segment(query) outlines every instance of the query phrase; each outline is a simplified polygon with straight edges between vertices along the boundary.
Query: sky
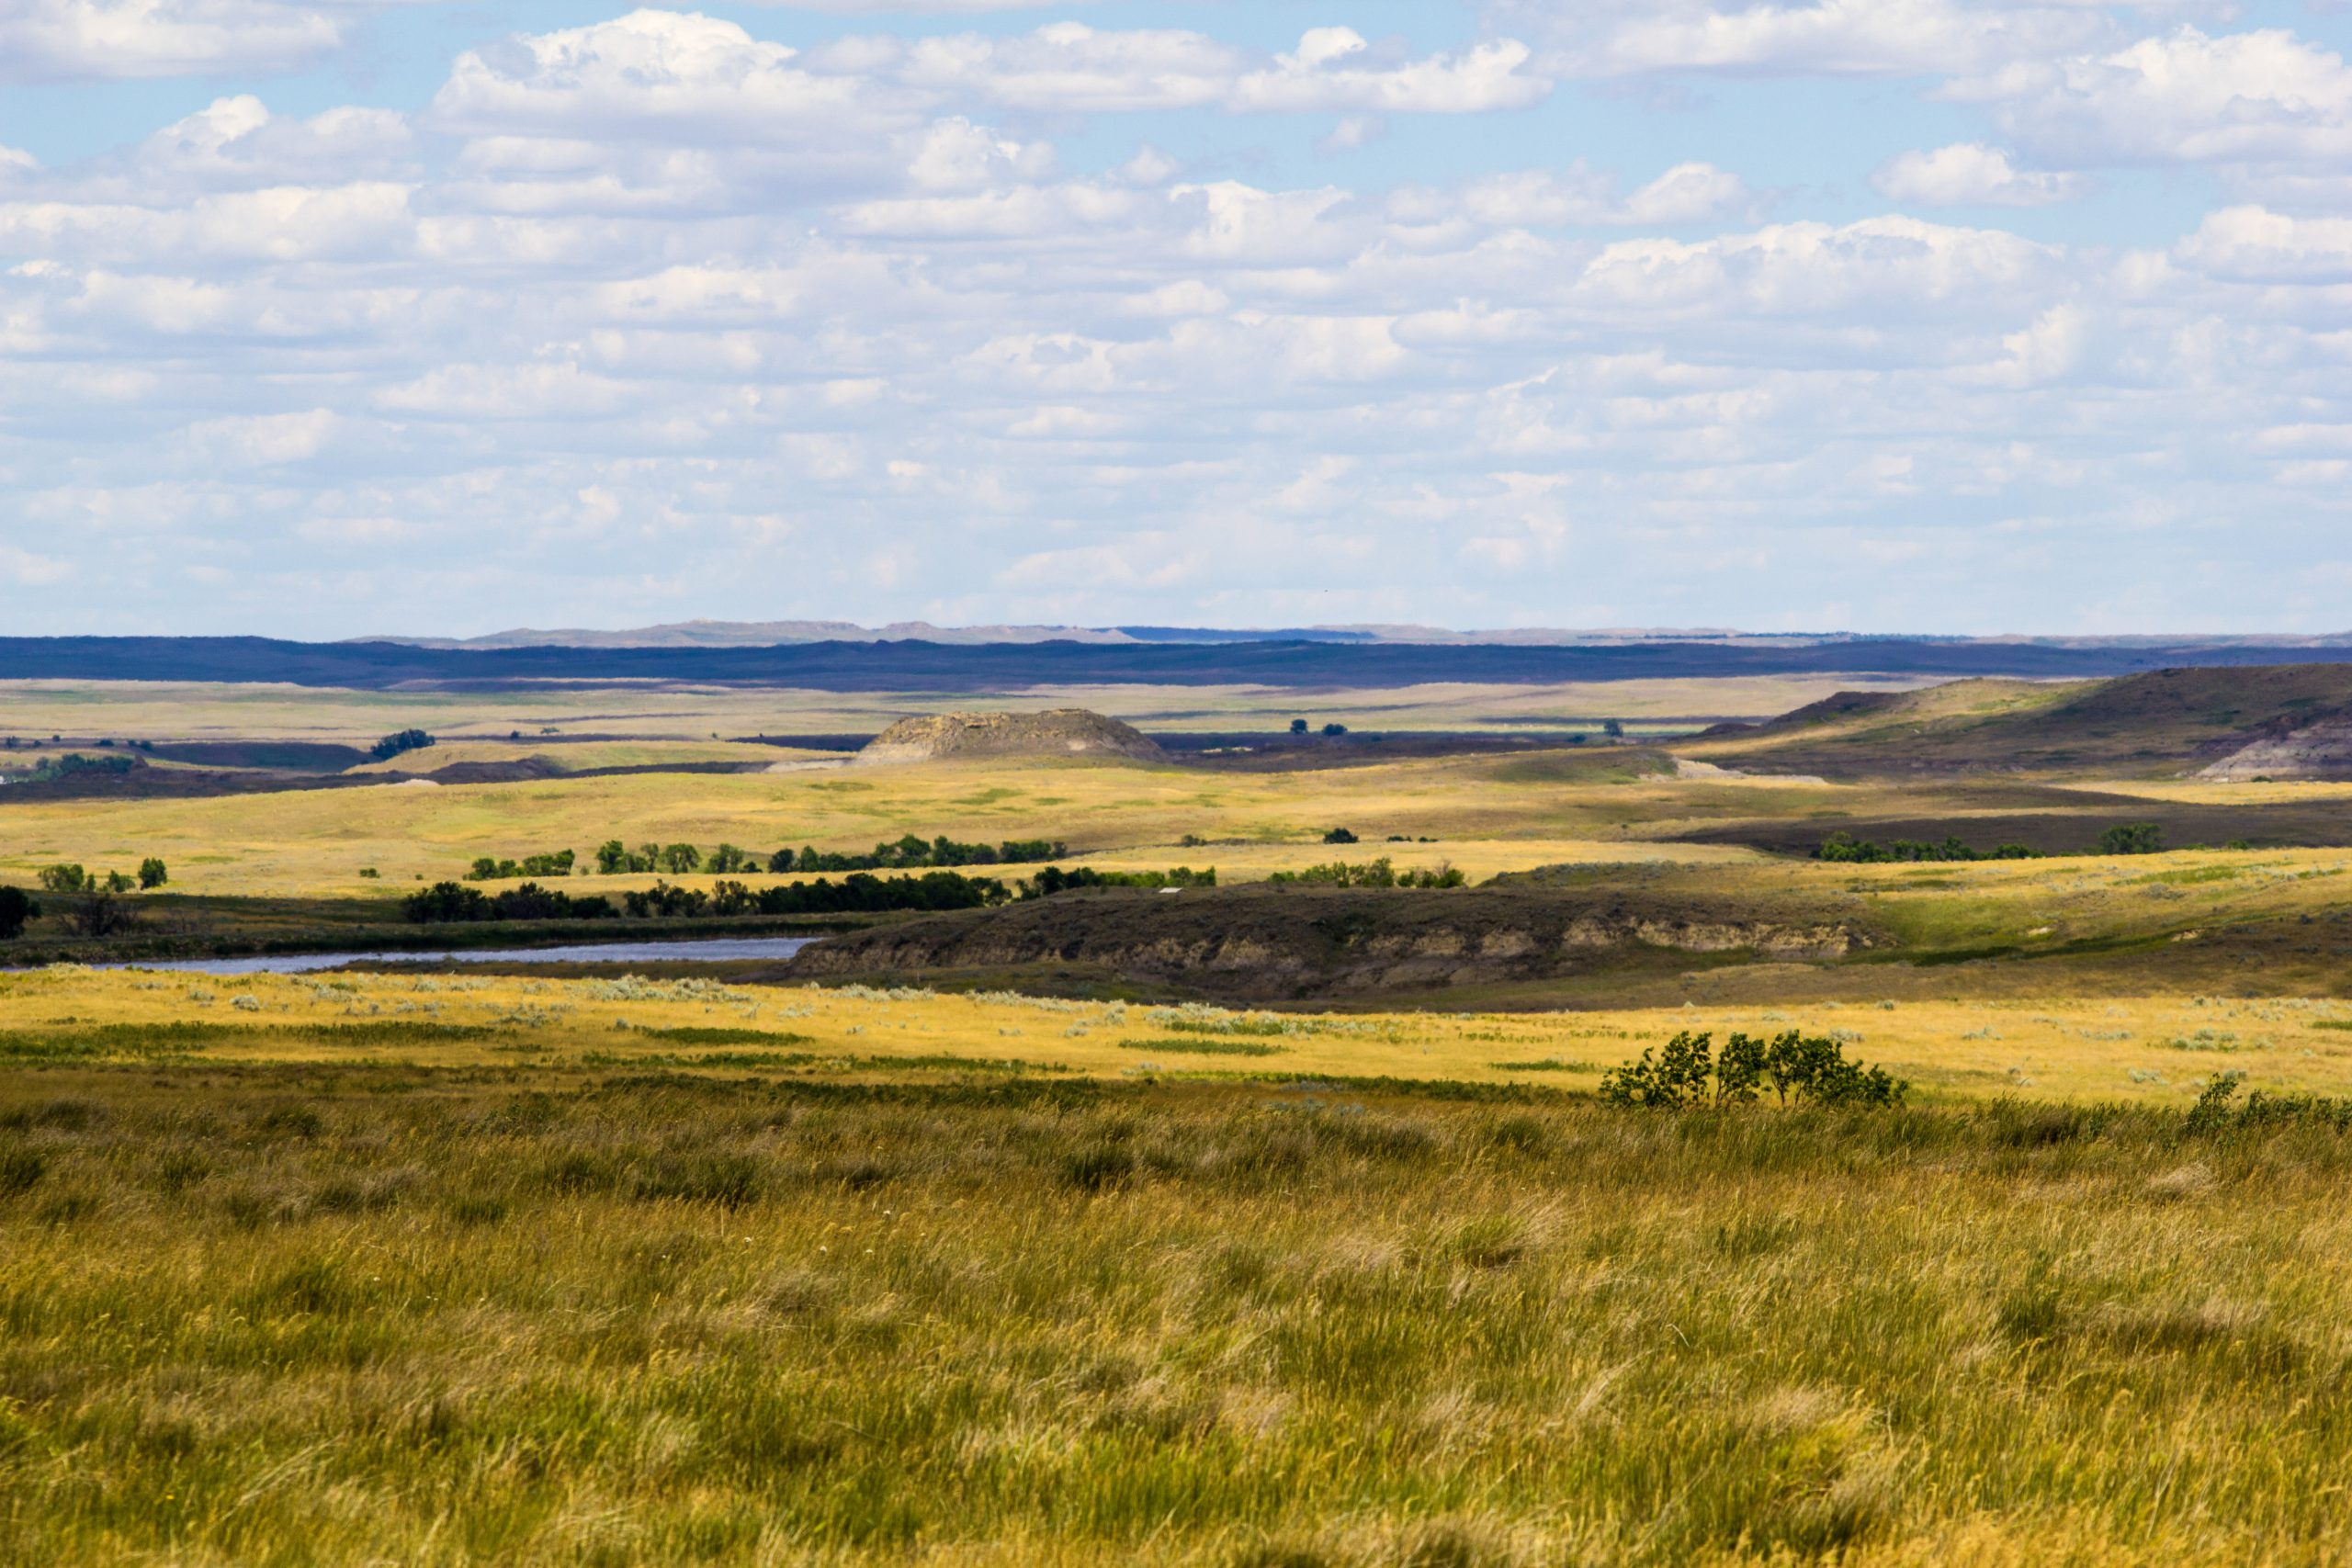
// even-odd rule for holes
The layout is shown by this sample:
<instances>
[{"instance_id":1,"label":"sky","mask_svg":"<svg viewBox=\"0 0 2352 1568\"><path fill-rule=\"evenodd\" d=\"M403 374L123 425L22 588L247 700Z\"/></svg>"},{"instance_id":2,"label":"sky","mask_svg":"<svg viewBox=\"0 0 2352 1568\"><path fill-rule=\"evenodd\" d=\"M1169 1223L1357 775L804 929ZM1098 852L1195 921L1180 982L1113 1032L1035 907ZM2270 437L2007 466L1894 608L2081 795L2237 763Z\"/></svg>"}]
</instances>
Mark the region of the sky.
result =
<instances>
[{"instance_id":1,"label":"sky","mask_svg":"<svg viewBox=\"0 0 2352 1568\"><path fill-rule=\"evenodd\" d=\"M2352 6L2312 0L902 0L642 7L551 0L0 0L0 632L351 636L727 619L1246 626L1691 626L1972 634L2342 631L2352 617Z\"/></svg>"}]
</instances>

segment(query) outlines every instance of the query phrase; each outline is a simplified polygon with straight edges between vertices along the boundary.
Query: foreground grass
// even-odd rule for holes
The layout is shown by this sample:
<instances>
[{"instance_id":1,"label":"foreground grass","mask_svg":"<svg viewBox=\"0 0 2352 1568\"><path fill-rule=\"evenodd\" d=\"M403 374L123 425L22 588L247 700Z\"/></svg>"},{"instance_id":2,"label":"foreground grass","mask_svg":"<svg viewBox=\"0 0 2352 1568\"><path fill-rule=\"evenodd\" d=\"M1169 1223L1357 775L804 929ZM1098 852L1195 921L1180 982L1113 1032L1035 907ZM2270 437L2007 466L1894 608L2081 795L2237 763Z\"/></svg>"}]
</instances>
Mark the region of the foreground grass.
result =
<instances>
[{"instance_id":1,"label":"foreground grass","mask_svg":"<svg viewBox=\"0 0 2352 1568\"><path fill-rule=\"evenodd\" d=\"M2177 1113L2001 1104L1849 1119L1774 1113L1657 1119L1525 1091L1498 1102L1252 1086L975 1080L862 1084L636 1076L594 1081L413 1067L185 1066L17 1072L0 1079L0 1551L11 1561L565 1562L836 1561L1466 1562L2342 1561L2342 1479L2352 1458L2345 1187L2352 1142L2310 1121L2192 1134Z\"/></svg>"}]
</instances>

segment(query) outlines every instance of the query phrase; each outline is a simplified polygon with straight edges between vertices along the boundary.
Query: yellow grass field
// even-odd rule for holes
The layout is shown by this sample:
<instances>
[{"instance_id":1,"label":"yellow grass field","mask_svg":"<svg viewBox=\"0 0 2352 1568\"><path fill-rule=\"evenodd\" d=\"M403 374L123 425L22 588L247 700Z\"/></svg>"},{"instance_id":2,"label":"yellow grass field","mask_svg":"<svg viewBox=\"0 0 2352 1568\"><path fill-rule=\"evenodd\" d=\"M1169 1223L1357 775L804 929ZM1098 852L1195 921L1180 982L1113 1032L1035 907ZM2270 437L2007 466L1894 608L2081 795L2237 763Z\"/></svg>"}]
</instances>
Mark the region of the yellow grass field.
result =
<instances>
[{"instance_id":1,"label":"yellow grass field","mask_svg":"<svg viewBox=\"0 0 2352 1568\"><path fill-rule=\"evenodd\" d=\"M1679 1031L1834 1033L1855 1055L1912 1079L1924 1103L1999 1097L2186 1104L2216 1071L2241 1072L2249 1089L2352 1094L2352 1003L2332 998L2113 998L1763 1008L1687 1007L1555 1013L1273 1013L898 988L742 986L698 980L553 979L459 975L210 976L60 966L0 977L0 1033L107 1041L108 1026L201 1026L185 1049L192 1064L402 1062L422 1067L525 1066L559 1083L571 1075L653 1067L834 1078L997 1069L1102 1077L1261 1075L1539 1084L1589 1091L1602 1072ZM125 1055L178 1052L169 1035L119 1029ZM345 1044L337 1035L380 1024L396 1026L390 1037Z\"/></svg>"},{"instance_id":2,"label":"yellow grass field","mask_svg":"<svg viewBox=\"0 0 2352 1568\"><path fill-rule=\"evenodd\" d=\"M1784 795L1758 785L1590 780L1573 771L1555 774L1545 760L1470 757L1293 773L1238 773L1053 761L944 764L757 774L645 774L492 784L390 784L379 786L186 799L38 801L9 805L0 873L28 875L60 861L103 868L156 854L171 864L175 888L194 892L305 895L369 891L360 869L374 866L387 883L457 876L477 855L511 856L569 848L583 853L607 840L855 851L908 832L972 840L1054 837L1081 853L1174 845L1185 836L1296 845L1315 861L1327 829L1346 826L1366 840L1348 852L1367 859L1386 837L1547 842L1618 839L1636 820L1669 828L1687 815L1737 812L1744 795ZM1498 870L1545 863L1541 854L1465 850L1456 860Z\"/></svg>"}]
</instances>

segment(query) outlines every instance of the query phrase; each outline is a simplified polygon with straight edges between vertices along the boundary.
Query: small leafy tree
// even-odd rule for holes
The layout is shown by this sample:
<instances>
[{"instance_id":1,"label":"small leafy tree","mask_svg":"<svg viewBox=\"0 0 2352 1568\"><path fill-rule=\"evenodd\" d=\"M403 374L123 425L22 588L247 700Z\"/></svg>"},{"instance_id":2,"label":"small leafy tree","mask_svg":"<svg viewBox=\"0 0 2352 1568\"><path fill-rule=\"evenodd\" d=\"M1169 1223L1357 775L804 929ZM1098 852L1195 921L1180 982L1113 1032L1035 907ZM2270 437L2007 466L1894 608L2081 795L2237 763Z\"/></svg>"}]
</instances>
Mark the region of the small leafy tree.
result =
<instances>
[{"instance_id":1,"label":"small leafy tree","mask_svg":"<svg viewBox=\"0 0 2352 1568\"><path fill-rule=\"evenodd\" d=\"M595 860L598 872L603 874L617 874L629 869L630 854L623 841L615 839L606 840L595 851Z\"/></svg>"},{"instance_id":2,"label":"small leafy tree","mask_svg":"<svg viewBox=\"0 0 2352 1568\"><path fill-rule=\"evenodd\" d=\"M2099 840L2099 852L2110 855L2132 855L2161 852L2164 847L2162 827L2154 823L2114 825L2104 831Z\"/></svg>"},{"instance_id":3,"label":"small leafy tree","mask_svg":"<svg viewBox=\"0 0 2352 1568\"><path fill-rule=\"evenodd\" d=\"M1624 738L1625 732L1622 721L1614 718L1604 720L1602 727L1604 735L1612 739L1621 739Z\"/></svg>"},{"instance_id":4,"label":"small leafy tree","mask_svg":"<svg viewBox=\"0 0 2352 1568\"><path fill-rule=\"evenodd\" d=\"M28 922L40 914L40 903L22 889L12 886L0 886L0 940L13 940L22 935Z\"/></svg>"},{"instance_id":5,"label":"small leafy tree","mask_svg":"<svg viewBox=\"0 0 2352 1568\"><path fill-rule=\"evenodd\" d=\"M751 857L739 846L723 842L714 849L707 862L707 868L712 874L724 874L735 873L747 868Z\"/></svg>"},{"instance_id":6,"label":"small leafy tree","mask_svg":"<svg viewBox=\"0 0 2352 1568\"><path fill-rule=\"evenodd\" d=\"M698 849L689 843L672 843L660 852L661 868L674 874L693 873L702 864L703 857Z\"/></svg>"},{"instance_id":7,"label":"small leafy tree","mask_svg":"<svg viewBox=\"0 0 2352 1568\"><path fill-rule=\"evenodd\" d=\"M80 893L92 886L91 879L83 866L77 863L62 863L46 867L39 874L41 886L45 890L56 893Z\"/></svg>"},{"instance_id":8,"label":"small leafy tree","mask_svg":"<svg viewBox=\"0 0 2352 1568\"><path fill-rule=\"evenodd\" d=\"M1360 841L1357 834L1345 828L1334 828L1325 834L1322 841L1328 844L1352 844Z\"/></svg>"},{"instance_id":9,"label":"small leafy tree","mask_svg":"<svg viewBox=\"0 0 2352 1568\"><path fill-rule=\"evenodd\" d=\"M1345 725L1334 722L1326 724L1322 729L1322 734L1328 738L1337 738L1348 734L1348 728Z\"/></svg>"},{"instance_id":10,"label":"small leafy tree","mask_svg":"<svg viewBox=\"0 0 2352 1568\"><path fill-rule=\"evenodd\" d=\"M1303 718L1295 718L1290 722L1289 732L1294 735L1305 735L1308 733L1309 728L1308 720ZM8 743L15 744L13 739Z\"/></svg>"},{"instance_id":11,"label":"small leafy tree","mask_svg":"<svg viewBox=\"0 0 2352 1568\"><path fill-rule=\"evenodd\" d=\"M150 890L164 886L169 880L168 871L165 863L160 858L151 856L142 860L138 874L138 883L141 889Z\"/></svg>"}]
</instances>

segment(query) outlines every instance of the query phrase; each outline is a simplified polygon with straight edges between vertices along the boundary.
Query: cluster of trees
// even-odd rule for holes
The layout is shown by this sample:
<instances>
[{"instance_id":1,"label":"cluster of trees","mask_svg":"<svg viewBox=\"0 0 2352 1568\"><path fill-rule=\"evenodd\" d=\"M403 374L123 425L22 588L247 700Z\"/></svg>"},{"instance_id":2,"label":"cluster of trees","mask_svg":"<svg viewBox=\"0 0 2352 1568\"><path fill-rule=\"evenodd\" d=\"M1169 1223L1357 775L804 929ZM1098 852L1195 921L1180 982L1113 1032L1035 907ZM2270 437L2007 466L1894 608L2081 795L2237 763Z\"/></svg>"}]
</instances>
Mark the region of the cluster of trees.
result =
<instances>
[{"instance_id":1,"label":"cluster of trees","mask_svg":"<svg viewBox=\"0 0 2352 1568\"><path fill-rule=\"evenodd\" d=\"M134 925L133 908L119 896L131 890L162 887L168 880L167 869L161 858L148 857L135 878L118 871L96 876L76 863L62 863L44 868L39 875L43 891L73 898L62 909L66 923L75 934L101 939ZM28 922L43 914L42 903L19 887L0 886L0 941L21 937Z\"/></svg>"},{"instance_id":2,"label":"cluster of trees","mask_svg":"<svg viewBox=\"0 0 2352 1568\"><path fill-rule=\"evenodd\" d=\"M603 894L577 897L531 882L492 895L458 882L445 882L410 895L403 902L404 918L418 923L614 919L624 912L632 919L687 919L744 916L961 909L1003 903L1012 895L1001 881L934 870L922 875L884 878L855 873L838 884L821 878L810 883L752 888L734 880L719 881L708 892L658 882L653 888L625 893L618 907Z\"/></svg>"},{"instance_id":3,"label":"cluster of trees","mask_svg":"<svg viewBox=\"0 0 2352 1568\"><path fill-rule=\"evenodd\" d=\"M141 759L127 755L99 757L75 752L40 760L27 776L28 782L48 782L83 776L123 775L144 764Z\"/></svg>"},{"instance_id":4,"label":"cluster of trees","mask_svg":"<svg viewBox=\"0 0 2352 1568\"><path fill-rule=\"evenodd\" d=\"M1024 899L1049 897L1063 892L1096 887L1132 887L1151 889L1216 887L1217 875L1213 866L1197 872L1183 866L1166 871L1127 872L1104 872L1080 866L1066 872L1055 865L1047 865L1023 886L1022 896Z\"/></svg>"},{"instance_id":5,"label":"cluster of trees","mask_svg":"<svg viewBox=\"0 0 2352 1568\"><path fill-rule=\"evenodd\" d=\"M2004 861L2041 858L2039 852L2018 843L2003 843L1987 852L1980 852L1952 835L1939 843L1898 839L1883 845L1872 840L1858 840L1841 831L1833 833L1815 850L1815 858L1827 862L1857 863Z\"/></svg>"},{"instance_id":6,"label":"cluster of trees","mask_svg":"<svg viewBox=\"0 0 2352 1568\"><path fill-rule=\"evenodd\" d=\"M933 870L921 875L883 878L862 873L850 874L839 885L821 877L813 882L752 888L737 881L719 881L707 893L659 884L652 889L623 895L631 917L779 915L880 912L903 910L941 911L994 906L1012 897L1004 884L993 878L968 877L954 871Z\"/></svg>"},{"instance_id":7,"label":"cluster of trees","mask_svg":"<svg viewBox=\"0 0 2352 1568\"><path fill-rule=\"evenodd\" d=\"M1656 1055L1646 1048L1638 1062L1628 1062L1604 1075L1597 1091L1603 1103L1668 1110L1753 1103L1769 1089L1781 1105L1880 1107L1901 1105L1910 1085L1880 1068L1848 1060L1840 1041L1791 1031L1769 1041L1736 1032L1714 1053L1711 1033L1678 1032Z\"/></svg>"},{"instance_id":8,"label":"cluster of trees","mask_svg":"<svg viewBox=\"0 0 2352 1568\"><path fill-rule=\"evenodd\" d=\"M502 880L526 876L539 877L563 877L571 875L575 861L574 852L567 850L530 856L519 861L483 856L473 861L466 879L469 881Z\"/></svg>"},{"instance_id":9,"label":"cluster of trees","mask_svg":"<svg viewBox=\"0 0 2352 1568\"><path fill-rule=\"evenodd\" d=\"M90 873L78 863L56 863L41 870L38 876L44 890L61 894L120 893L134 890L151 890L164 886L169 881L167 866L162 859L151 856L142 861L135 878L118 870L101 874Z\"/></svg>"},{"instance_id":10,"label":"cluster of trees","mask_svg":"<svg viewBox=\"0 0 2352 1568\"><path fill-rule=\"evenodd\" d=\"M1324 725L1320 732L1326 737L1336 738L1346 735L1349 731L1345 725L1334 722ZM1309 732L1308 720L1302 718L1295 718L1290 722L1289 732L1296 736L1304 736Z\"/></svg>"},{"instance_id":11,"label":"cluster of trees","mask_svg":"<svg viewBox=\"0 0 2352 1568\"><path fill-rule=\"evenodd\" d=\"M435 923L535 919L594 919L616 918L619 910L602 894L576 898L560 890L548 890L532 882L492 895L461 883L446 881L408 895L402 901L403 918L414 923Z\"/></svg>"},{"instance_id":12,"label":"cluster of trees","mask_svg":"<svg viewBox=\"0 0 2352 1568\"><path fill-rule=\"evenodd\" d=\"M876 844L871 853L830 853L808 847L779 850L764 855L723 842L707 855L693 844L643 844L632 849L618 839L607 840L595 852L597 870L604 874L656 872L683 874L699 871L723 875L764 870L771 874L864 872L1036 863L1068 855L1067 844L1050 840L1008 840L996 845L956 841L943 835L928 840L910 834L896 841Z\"/></svg>"},{"instance_id":13,"label":"cluster of trees","mask_svg":"<svg viewBox=\"0 0 2352 1568\"><path fill-rule=\"evenodd\" d=\"M1815 858L1826 862L1860 863L2009 861L2041 858L2041 853L2021 843L2004 843L1989 851L1978 851L1952 835L1939 843L1897 839L1886 844L1855 839L1840 830L1830 834L1815 852ZM2116 825L2102 832L2097 852L2108 855L2160 853L2165 847L2162 825L2152 823Z\"/></svg>"},{"instance_id":14,"label":"cluster of trees","mask_svg":"<svg viewBox=\"0 0 2352 1568\"><path fill-rule=\"evenodd\" d=\"M699 849L689 843L661 844L647 842L631 851L621 840L610 840L599 847L594 857L598 872L604 874L668 871L673 874L691 873L701 868L705 858ZM741 864L744 852L734 846L722 844L714 854L714 860L725 863L719 869L733 870Z\"/></svg>"},{"instance_id":15,"label":"cluster of trees","mask_svg":"<svg viewBox=\"0 0 2352 1568\"><path fill-rule=\"evenodd\" d=\"M1277 884L1308 884L1351 887L1453 888L1466 886L1465 874L1447 863L1435 870L1398 872L1388 858L1385 857L1362 864L1337 862L1311 866L1300 872L1276 872L1268 880Z\"/></svg>"},{"instance_id":16,"label":"cluster of trees","mask_svg":"<svg viewBox=\"0 0 2352 1568\"><path fill-rule=\"evenodd\" d=\"M383 737L369 749L368 755L372 761L383 761L410 751L434 747L437 742L435 737L420 728L410 728Z\"/></svg>"}]
</instances>

